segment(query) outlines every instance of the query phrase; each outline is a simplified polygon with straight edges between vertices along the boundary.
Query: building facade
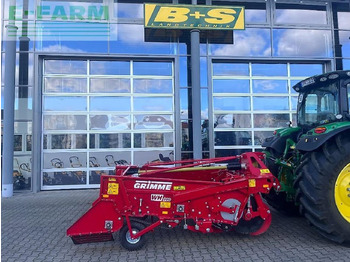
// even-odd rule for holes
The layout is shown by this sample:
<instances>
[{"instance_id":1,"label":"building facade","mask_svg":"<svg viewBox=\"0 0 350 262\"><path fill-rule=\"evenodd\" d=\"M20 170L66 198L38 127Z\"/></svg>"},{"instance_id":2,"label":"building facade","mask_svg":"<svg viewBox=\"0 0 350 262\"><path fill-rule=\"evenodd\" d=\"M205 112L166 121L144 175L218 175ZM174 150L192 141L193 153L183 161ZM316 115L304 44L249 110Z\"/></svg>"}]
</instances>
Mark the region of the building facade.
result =
<instances>
[{"instance_id":1,"label":"building facade","mask_svg":"<svg viewBox=\"0 0 350 262\"><path fill-rule=\"evenodd\" d=\"M81 1L17 0L13 1L2 1L2 39L6 39L5 25L15 21L17 28L16 78L14 172L15 189L43 190L98 187L100 173L113 173L115 164L133 163L139 165L153 161L160 161L168 158L177 160L193 158L192 102L199 98L191 96L191 74L189 30L174 31L144 30L144 1L132 0L87 0ZM200 48L201 132L203 158L234 155L249 151L262 151L262 141L277 128L296 123L297 94L291 87L296 83L309 76L335 70L350 69L350 1L300 1L286 0L224 1L198 0L197 5L218 6L243 6L245 10L245 30L222 31L212 36L201 34ZM158 3L180 5L193 3L185 0L153 1ZM4 68L6 41L2 43L2 71ZM2 76L2 90L5 85Z\"/></svg>"}]
</instances>

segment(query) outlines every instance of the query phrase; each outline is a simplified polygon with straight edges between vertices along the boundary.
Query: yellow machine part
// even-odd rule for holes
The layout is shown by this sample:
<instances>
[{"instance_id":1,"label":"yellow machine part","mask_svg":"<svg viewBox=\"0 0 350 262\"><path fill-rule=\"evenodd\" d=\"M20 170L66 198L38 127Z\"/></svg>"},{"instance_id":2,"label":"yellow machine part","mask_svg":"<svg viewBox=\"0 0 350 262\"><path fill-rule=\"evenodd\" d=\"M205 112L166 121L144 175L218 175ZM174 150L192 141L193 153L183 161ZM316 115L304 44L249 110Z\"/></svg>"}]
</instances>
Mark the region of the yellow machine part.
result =
<instances>
[{"instance_id":1,"label":"yellow machine part","mask_svg":"<svg viewBox=\"0 0 350 262\"><path fill-rule=\"evenodd\" d=\"M334 195L335 193L335 199L336 205L340 213L344 218L346 221L350 223L350 164L346 165L340 173L336 181L335 186Z\"/></svg>"}]
</instances>

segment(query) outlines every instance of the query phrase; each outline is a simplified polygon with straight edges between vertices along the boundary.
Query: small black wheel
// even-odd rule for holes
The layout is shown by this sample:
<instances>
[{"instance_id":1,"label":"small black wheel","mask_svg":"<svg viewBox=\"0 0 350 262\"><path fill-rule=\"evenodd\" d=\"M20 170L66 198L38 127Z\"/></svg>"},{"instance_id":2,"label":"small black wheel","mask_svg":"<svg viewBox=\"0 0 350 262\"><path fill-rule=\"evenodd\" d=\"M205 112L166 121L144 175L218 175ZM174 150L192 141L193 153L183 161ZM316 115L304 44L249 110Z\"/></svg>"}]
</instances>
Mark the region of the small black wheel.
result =
<instances>
[{"instance_id":1,"label":"small black wheel","mask_svg":"<svg viewBox=\"0 0 350 262\"><path fill-rule=\"evenodd\" d=\"M119 235L119 239L122 246L126 249L130 251L138 250L142 248L146 242L145 234L135 239L132 239L127 224L125 224L120 231ZM137 222L131 221L131 226L133 234L135 234L139 232L145 228L144 225L141 224Z\"/></svg>"}]
</instances>

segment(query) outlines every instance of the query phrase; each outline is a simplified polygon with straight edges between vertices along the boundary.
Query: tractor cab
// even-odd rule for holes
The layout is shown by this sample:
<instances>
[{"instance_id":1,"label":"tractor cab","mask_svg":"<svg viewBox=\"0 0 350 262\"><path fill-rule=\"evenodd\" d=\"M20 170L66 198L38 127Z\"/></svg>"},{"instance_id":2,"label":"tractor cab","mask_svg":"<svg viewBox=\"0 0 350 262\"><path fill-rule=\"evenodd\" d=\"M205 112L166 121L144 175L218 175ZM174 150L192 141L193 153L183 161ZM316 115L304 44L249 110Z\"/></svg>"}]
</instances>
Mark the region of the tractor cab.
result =
<instances>
[{"instance_id":1,"label":"tractor cab","mask_svg":"<svg viewBox=\"0 0 350 262\"><path fill-rule=\"evenodd\" d=\"M349 121L350 119L349 111L350 97L350 71L337 71L312 77L309 78L300 82L293 87L295 91L299 93L297 111L297 118L298 126L304 129L308 130L318 126L341 121Z\"/></svg>"}]
</instances>

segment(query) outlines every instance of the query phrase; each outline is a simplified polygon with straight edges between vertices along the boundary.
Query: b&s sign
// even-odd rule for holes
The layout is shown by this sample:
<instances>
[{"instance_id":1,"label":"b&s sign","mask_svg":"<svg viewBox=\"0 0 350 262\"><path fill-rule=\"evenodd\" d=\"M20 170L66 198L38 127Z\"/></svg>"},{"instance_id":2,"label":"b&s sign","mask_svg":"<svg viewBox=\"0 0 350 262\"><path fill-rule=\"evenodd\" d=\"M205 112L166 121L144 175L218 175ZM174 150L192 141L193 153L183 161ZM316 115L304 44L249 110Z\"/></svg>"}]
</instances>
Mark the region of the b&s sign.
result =
<instances>
[{"instance_id":1,"label":"b&s sign","mask_svg":"<svg viewBox=\"0 0 350 262\"><path fill-rule=\"evenodd\" d=\"M245 29L244 7L215 6L185 5L173 5L151 4L145 4L144 9L144 22L146 28L193 29L195 28L200 29L214 30L212 29L230 30Z\"/></svg>"}]
</instances>

